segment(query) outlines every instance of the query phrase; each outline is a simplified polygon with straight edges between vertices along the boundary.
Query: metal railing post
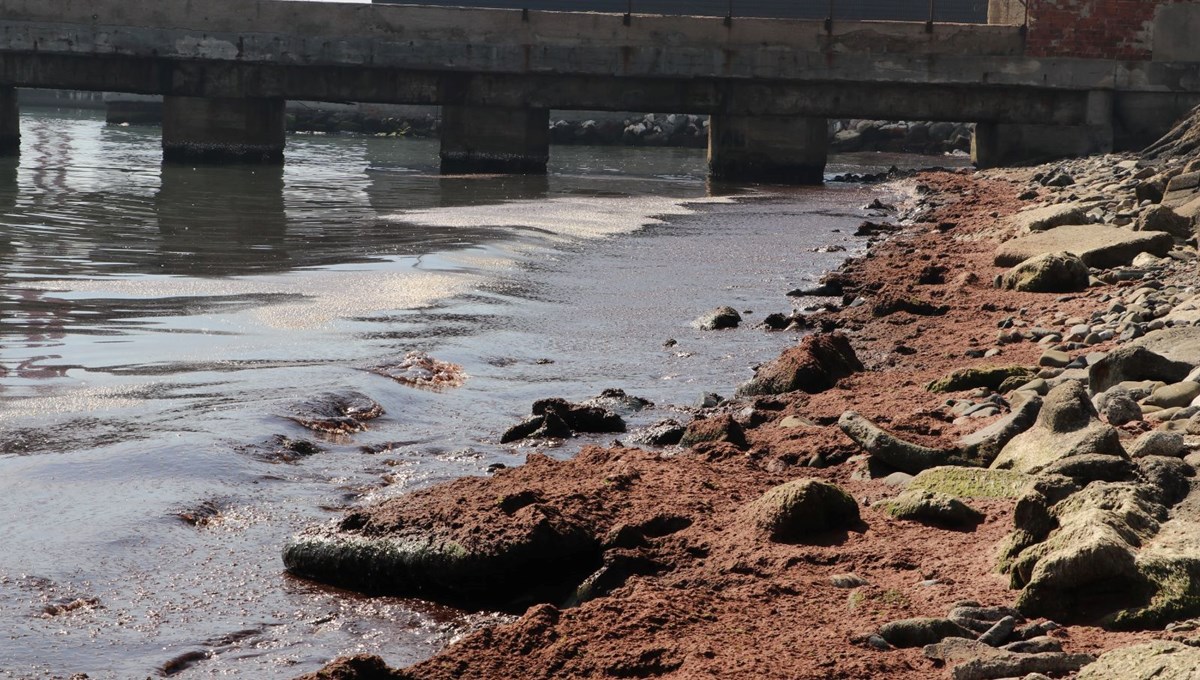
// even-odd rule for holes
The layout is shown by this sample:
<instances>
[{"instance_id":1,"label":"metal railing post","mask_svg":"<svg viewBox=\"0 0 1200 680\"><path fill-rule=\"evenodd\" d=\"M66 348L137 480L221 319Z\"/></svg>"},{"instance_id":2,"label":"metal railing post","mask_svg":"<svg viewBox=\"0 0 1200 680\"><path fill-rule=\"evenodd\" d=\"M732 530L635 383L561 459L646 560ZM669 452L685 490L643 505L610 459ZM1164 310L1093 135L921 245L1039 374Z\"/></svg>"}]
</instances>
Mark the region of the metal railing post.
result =
<instances>
[{"instance_id":1,"label":"metal railing post","mask_svg":"<svg viewBox=\"0 0 1200 680\"><path fill-rule=\"evenodd\" d=\"M633 0L628 0L627 5L627 11L623 17L623 24L626 26L630 26L631 24Z\"/></svg>"},{"instance_id":2,"label":"metal railing post","mask_svg":"<svg viewBox=\"0 0 1200 680\"><path fill-rule=\"evenodd\" d=\"M729 0L728 5L728 11L724 21L725 26L729 27L732 26L733 12L733 0Z\"/></svg>"},{"instance_id":3,"label":"metal railing post","mask_svg":"<svg viewBox=\"0 0 1200 680\"><path fill-rule=\"evenodd\" d=\"M935 14L935 0L929 0L929 12L928 19L925 26L925 31L928 33L932 33L933 29Z\"/></svg>"},{"instance_id":4,"label":"metal railing post","mask_svg":"<svg viewBox=\"0 0 1200 680\"><path fill-rule=\"evenodd\" d=\"M825 28L826 32L830 34L832 33L833 23L834 8L835 0L829 0L829 9L828 14L825 20Z\"/></svg>"}]
</instances>

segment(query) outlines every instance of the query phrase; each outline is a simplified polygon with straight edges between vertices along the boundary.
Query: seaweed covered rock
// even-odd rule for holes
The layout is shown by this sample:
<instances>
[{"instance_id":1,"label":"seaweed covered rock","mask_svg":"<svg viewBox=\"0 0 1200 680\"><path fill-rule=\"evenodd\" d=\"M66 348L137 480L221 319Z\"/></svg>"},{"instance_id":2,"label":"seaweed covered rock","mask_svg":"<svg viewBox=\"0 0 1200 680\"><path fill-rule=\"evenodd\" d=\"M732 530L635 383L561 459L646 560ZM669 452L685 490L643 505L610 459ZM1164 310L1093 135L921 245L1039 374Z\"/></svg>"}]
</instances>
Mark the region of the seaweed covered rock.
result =
<instances>
[{"instance_id":1,"label":"seaweed covered rock","mask_svg":"<svg viewBox=\"0 0 1200 680\"><path fill-rule=\"evenodd\" d=\"M404 680L409 677L400 671L389 668L381 657L375 655L359 654L354 656L338 658L316 672L301 676L295 680Z\"/></svg>"},{"instance_id":2,"label":"seaweed covered rock","mask_svg":"<svg viewBox=\"0 0 1200 680\"><path fill-rule=\"evenodd\" d=\"M714 417L697 419L688 424L679 441L679 446L690 447L705 442L725 442L741 448L747 446L744 430L740 424L729 415L720 415Z\"/></svg>"},{"instance_id":3,"label":"seaweed covered rock","mask_svg":"<svg viewBox=\"0 0 1200 680\"><path fill-rule=\"evenodd\" d=\"M1078 256L1068 252L1055 252L1042 254L1028 259L1016 265L1003 275L1000 286L1006 289L1027 292L1058 293L1077 292L1087 289L1089 283L1089 269Z\"/></svg>"},{"instance_id":4,"label":"seaweed covered rock","mask_svg":"<svg viewBox=\"0 0 1200 680\"><path fill-rule=\"evenodd\" d=\"M772 540L780 542L797 542L810 535L852 526L861 521L857 502L840 488L835 485L812 479L799 479L771 488L747 507L746 512L757 528L767 533Z\"/></svg>"},{"instance_id":5,"label":"seaweed covered rock","mask_svg":"<svg viewBox=\"0 0 1200 680\"><path fill-rule=\"evenodd\" d=\"M1051 390L1046 397L1033 427L1014 437L1003 449L990 467L1034 474L1063 458L1086 454L1103 454L1126 457L1115 429L1100 421L1083 385L1077 381L1067 381Z\"/></svg>"},{"instance_id":6,"label":"seaweed covered rock","mask_svg":"<svg viewBox=\"0 0 1200 680\"><path fill-rule=\"evenodd\" d=\"M829 334L808 335L798 345L783 352L780 357L759 367L755 373L755 377L738 388L738 393L746 396L778 394L800 390L811 394L821 392L831 388L841 379L864 369L848 339L844 334L836 332Z\"/></svg>"},{"instance_id":7,"label":"seaweed covered rock","mask_svg":"<svg viewBox=\"0 0 1200 680\"><path fill-rule=\"evenodd\" d=\"M531 481L519 490L496 495L488 478L463 478L444 487L418 491L347 515L334 527L317 527L304 531L289 542L283 552L284 565L294 574L366 592L416 595L473 605L486 603L502 606L523 602L542 587L572 580L595 569L600 561L599 542L582 518L549 502ZM526 465L511 472L530 479L555 462L543 456L530 456Z\"/></svg>"}]
</instances>

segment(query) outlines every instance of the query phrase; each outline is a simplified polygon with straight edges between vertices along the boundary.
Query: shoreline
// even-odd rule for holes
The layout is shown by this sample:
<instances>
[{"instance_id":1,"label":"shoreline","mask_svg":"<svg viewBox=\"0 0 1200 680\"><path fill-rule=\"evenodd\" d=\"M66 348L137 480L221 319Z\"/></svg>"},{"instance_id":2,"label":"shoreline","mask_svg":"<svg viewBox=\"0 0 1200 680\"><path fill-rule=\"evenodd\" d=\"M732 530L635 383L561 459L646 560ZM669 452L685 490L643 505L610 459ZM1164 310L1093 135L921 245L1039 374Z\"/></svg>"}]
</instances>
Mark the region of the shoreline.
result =
<instances>
[{"instance_id":1,"label":"shoreline","mask_svg":"<svg viewBox=\"0 0 1200 680\"><path fill-rule=\"evenodd\" d=\"M592 537L580 561L604 587L592 589L577 607L532 604L515 622L474 632L428 660L401 671L383 671L375 660L345 659L304 678L599 677L674 677L921 678L945 676L952 664L917 646L881 651L873 639L885 624L920 617L939 617L968 601L987 607L1011 607L1020 593L997 569L996 555L1015 527L1018 496L962 498L984 517L974 528L953 528L893 517L877 501L896 497L913 476L885 467L837 425L852 410L911 444L939 451L1018 410L1011 388L993 407L975 408L1000 392L984 388L937 395L925 386L960 369L1000 365L1029 366L1029 380L1059 381L1069 368L1044 368L1053 342L1036 341L1098 317L1145 279L1169 290L1195 270L1194 248L1175 246L1176 257L1140 263L1151 275L1091 286L1076 293L1032 293L998 289L992 280L1007 271L992 262L998 242L1023 230L1012 217L1019 210L1087 191L1082 184L1043 181L1058 173L1081 175L1127 164L1123 176L1146 175L1127 153L1002 172L925 172L908 181L916 195L903 230L876 242L829 278L846 282L843 307L806 316L815 336L843 332L866 370L841 376L830 389L746 397L709 409L691 426L700 441L685 449L586 448L570 461L555 461L533 454L528 463L487 478L461 479L401 498L408 507L365 510L343 528L374 524L381 531L414 524L433 535L447 518L501 547L548 523ZM856 501L859 520L811 538L781 541L764 537L750 508L767 490L802 477L838 485ZM1061 616L1028 616L1030 623L1060 619L1068 624L1047 635L1068 655L1094 655L1167 634L1107 630ZM1103 339L1061 341L1069 360L1116 349L1123 339L1115 334ZM1123 447L1151 428L1149 411L1119 428ZM493 499L518 499L507 509ZM1093 179L1092 192L1109 186Z\"/></svg>"}]
</instances>

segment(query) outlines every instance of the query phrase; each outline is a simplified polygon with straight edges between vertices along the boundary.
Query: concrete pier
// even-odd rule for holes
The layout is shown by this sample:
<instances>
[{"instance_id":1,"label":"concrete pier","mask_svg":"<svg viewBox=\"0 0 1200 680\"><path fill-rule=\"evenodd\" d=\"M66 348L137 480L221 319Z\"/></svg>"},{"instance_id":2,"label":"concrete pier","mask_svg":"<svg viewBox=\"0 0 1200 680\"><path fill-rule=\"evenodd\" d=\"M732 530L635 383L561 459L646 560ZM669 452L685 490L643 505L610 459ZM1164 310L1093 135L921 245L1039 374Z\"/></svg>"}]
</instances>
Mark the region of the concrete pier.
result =
<instances>
[{"instance_id":1,"label":"concrete pier","mask_svg":"<svg viewBox=\"0 0 1200 680\"><path fill-rule=\"evenodd\" d=\"M220 98L165 96L163 103L163 157L165 162L208 163L282 163L285 140L284 100L276 98Z\"/></svg>"},{"instance_id":2,"label":"concrete pier","mask_svg":"<svg viewBox=\"0 0 1200 680\"><path fill-rule=\"evenodd\" d=\"M768 116L748 117L714 115L710 118L709 133L708 162L711 177L718 180L763 182L787 184L821 184L827 157L828 143L827 122L826 118Z\"/></svg>"},{"instance_id":3,"label":"concrete pier","mask_svg":"<svg viewBox=\"0 0 1200 680\"><path fill-rule=\"evenodd\" d=\"M979 168L987 168L1038 163L1056 159L1111 152L1114 147L1113 92L1096 90L1087 95L1086 124L1073 126L1059 125L980 123L976 125L971 148L972 162Z\"/></svg>"},{"instance_id":4,"label":"concrete pier","mask_svg":"<svg viewBox=\"0 0 1200 680\"><path fill-rule=\"evenodd\" d=\"M494 173L503 174L545 174L549 153L549 110L444 105L442 109L441 136L441 173L448 174Z\"/></svg>"},{"instance_id":5,"label":"concrete pier","mask_svg":"<svg viewBox=\"0 0 1200 680\"><path fill-rule=\"evenodd\" d=\"M16 155L19 151L20 142L19 108L16 87L0 87L0 156Z\"/></svg>"}]
</instances>

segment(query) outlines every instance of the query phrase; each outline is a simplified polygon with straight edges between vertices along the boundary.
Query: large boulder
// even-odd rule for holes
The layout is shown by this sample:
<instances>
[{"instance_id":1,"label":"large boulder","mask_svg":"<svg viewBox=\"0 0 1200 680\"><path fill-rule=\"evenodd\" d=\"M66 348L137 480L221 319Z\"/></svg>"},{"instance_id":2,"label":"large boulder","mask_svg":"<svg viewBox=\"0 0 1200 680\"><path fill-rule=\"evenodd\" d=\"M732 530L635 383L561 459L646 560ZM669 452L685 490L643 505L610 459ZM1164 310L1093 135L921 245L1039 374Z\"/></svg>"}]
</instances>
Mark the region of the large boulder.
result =
<instances>
[{"instance_id":1,"label":"large boulder","mask_svg":"<svg viewBox=\"0 0 1200 680\"><path fill-rule=\"evenodd\" d=\"M1154 640L1105 652L1094 662L1081 669L1077 680L1197 680L1200 676L1200 648L1165 640Z\"/></svg>"},{"instance_id":2,"label":"large boulder","mask_svg":"<svg viewBox=\"0 0 1200 680\"><path fill-rule=\"evenodd\" d=\"M1107 268L1128 265L1140 253L1147 252L1160 257L1166 256L1174 246L1174 238L1169 234L1158 232L1135 232L1130 230L1100 225L1069 225L1010 240L1000 245L995 253L994 262L996 266L1011 267L1031 258L1045 253L1068 252L1078 256L1089 267Z\"/></svg>"},{"instance_id":3,"label":"large boulder","mask_svg":"<svg viewBox=\"0 0 1200 680\"><path fill-rule=\"evenodd\" d=\"M804 338L799 345L783 352L780 357L759 367L752 379L738 388L738 393L744 395L759 395L780 394L799 390L812 394L830 389L841 379L864 369L845 334L836 332L829 334L810 335Z\"/></svg>"},{"instance_id":4,"label":"large boulder","mask_svg":"<svg viewBox=\"0 0 1200 680\"><path fill-rule=\"evenodd\" d=\"M1002 276L1001 288L1025 292L1060 293L1084 291L1089 286L1089 269L1078 256L1068 252L1052 252L1035 256L1016 265Z\"/></svg>"},{"instance_id":5,"label":"large boulder","mask_svg":"<svg viewBox=\"0 0 1200 680\"><path fill-rule=\"evenodd\" d=\"M1100 421L1083 385L1077 381L1067 381L1051 390L1044 399L1042 407L1034 424L1030 429L1014 437L1001 451L990 467L998 469L1007 469L1033 474L1063 458L1085 454L1104 454L1126 457L1117 432L1113 427Z\"/></svg>"},{"instance_id":6,"label":"large boulder","mask_svg":"<svg viewBox=\"0 0 1200 680\"><path fill-rule=\"evenodd\" d=\"M1200 327L1192 326L1176 326L1155 331L1135 340L1131 344L1135 346L1142 347L1169 360L1186 364L1193 368L1200 366ZM1163 379L1167 382L1175 381Z\"/></svg>"},{"instance_id":7,"label":"large boulder","mask_svg":"<svg viewBox=\"0 0 1200 680\"><path fill-rule=\"evenodd\" d=\"M1130 344L1111 351L1101 359L1088 367L1088 380L1090 390L1095 393L1104 392L1123 382L1133 381L1152 380L1173 383L1182 381L1192 370L1192 364L1173 360L1142 345Z\"/></svg>"},{"instance_id":8,"label":"large boulder","mask_svg":"<svg viewBox=\"0 0 1200 680\"><path fill-rule=\"evenodd\" d=\"M772 540L780 542L797 542L810 535L853 526L860 522L859 508L857 502L843 490L835 485L812 479L799 479L771 488L760 497L747 506L746 511L755 526L768 534Z\"/></svg>"},{"instance_id":9,"label":"large boulder","mask_svg":"<svg viewBox=\"0 0 1200 680\"><path fill-rule=\"evenodd\" d=\"M1095 482L1053 506L1050 512L1056 526L1045 540L1022 551L1010 567L1013 584L1023 588L1016 605L1027 616L1042 616L1060 619L1096 621L1118 611L1145 591L1144 579L1137 566L1137 548L1156 534L1166 513L1153 497L1153 490L1147 484Z\"/></svg>"},{"instance_id":10,"label":"large boulder","mask_svg":"<svg viewBox=\"0 0 1200 680\"><path fill-rule=\"evenodd\" d=\"M1007 218L1008 223L1023 233L1041 232L1065 225L1073 225L1086 224L1088 220L1085 206L1075 203L1063 203L1041 206L1020 211Z\"/></svg>"},{"instance_id":11,"label":"large boulder","mask_svg":"<svg viewBox=\"0 0 1200 680\"><path fill-rule=\"evenodd\" d=\"M1163 205L1149 207L1136 221L1134 228L1138 231L1164 232L1176 237L1184 239L1190 238L1193 234L1194 228L1192 220L1180 214L1171 208Z\"/></svg>"}]
</instances>

